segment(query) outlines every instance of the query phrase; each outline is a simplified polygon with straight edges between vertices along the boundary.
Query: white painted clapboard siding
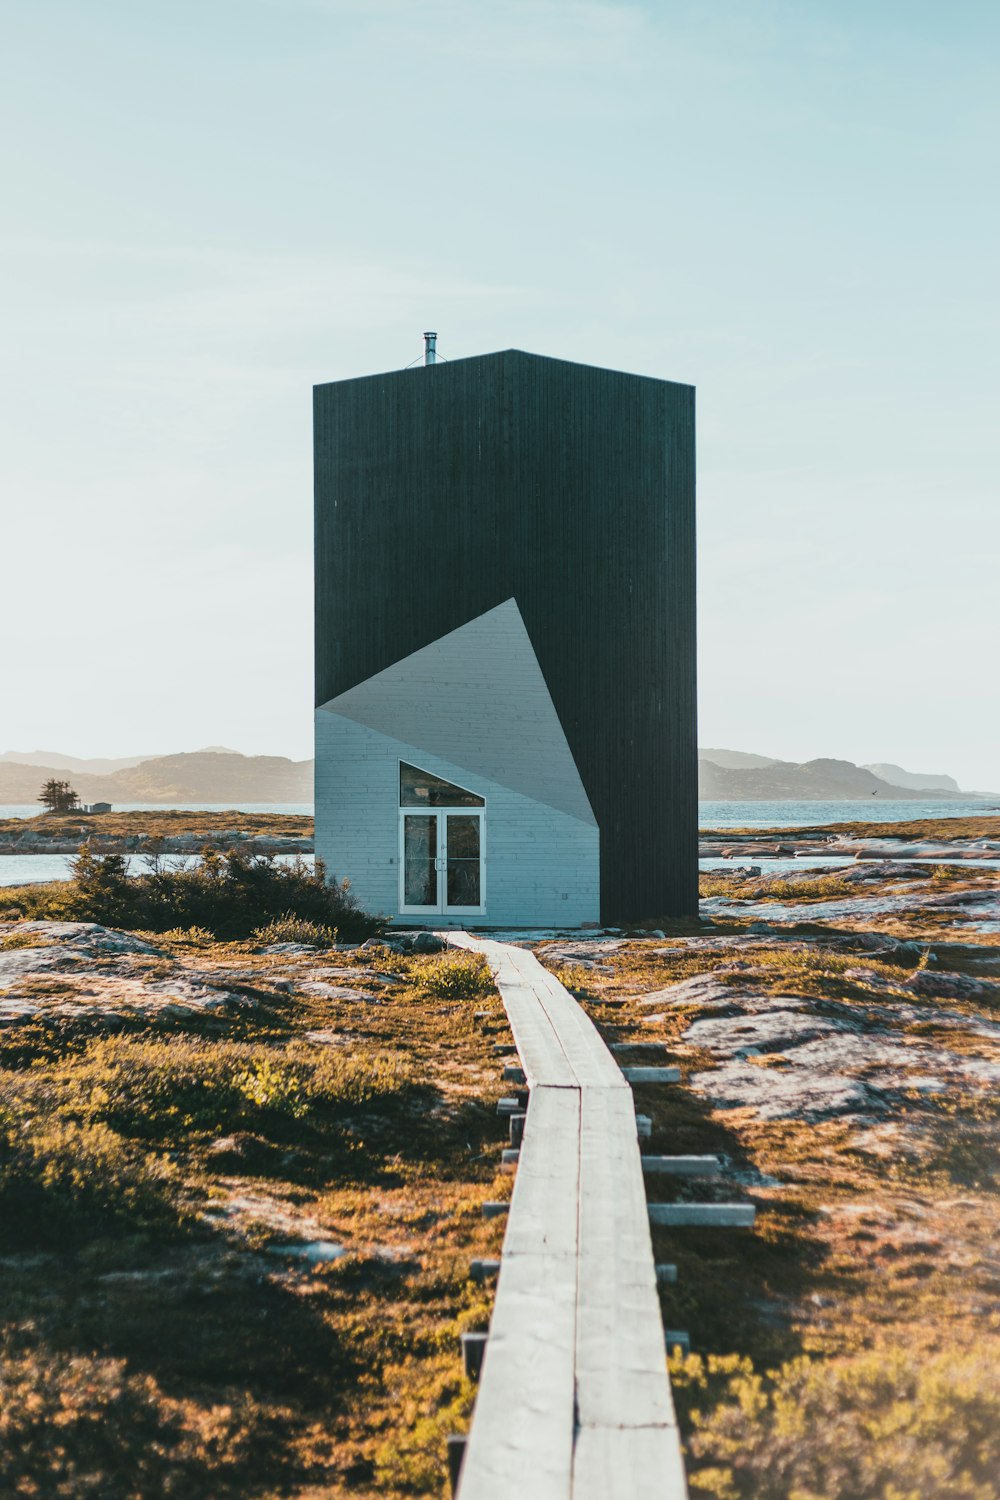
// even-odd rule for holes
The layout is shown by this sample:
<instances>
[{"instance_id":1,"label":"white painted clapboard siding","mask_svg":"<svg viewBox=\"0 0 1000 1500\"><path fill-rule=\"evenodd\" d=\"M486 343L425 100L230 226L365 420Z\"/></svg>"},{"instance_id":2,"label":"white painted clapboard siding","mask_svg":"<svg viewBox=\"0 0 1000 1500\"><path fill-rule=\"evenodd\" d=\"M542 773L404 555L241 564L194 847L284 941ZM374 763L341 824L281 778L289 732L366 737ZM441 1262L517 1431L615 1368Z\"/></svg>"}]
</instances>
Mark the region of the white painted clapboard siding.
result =
<instances>
[{"instance_id":1,"label":"white painted clapboard siding","mask_svg":"<svg viewBox=\"0 0 1000 1500\"><path fill-rule=\"evenodd\" d=\"M452 763L470 773L596 827L594 815L515 599L511 598L325 703L323 708Z\"/></svg>"},{"instance_id":2,"label":"white painted clapboard siding","mask_svg":"<svg viewBox=\"0 0 1000 1500\"><path fill-rule=\"evenodd\" d=\"M573 927L599 920L599 833L596 825L529 798L465 768L326 708L316 710L316 854L326 862L328 875L350 878L353 894L366 909L396 916L399 910L399 761L406 761L482 796L485 801L486 912L480 920L492 924ZM446 917L407 918L406 923L442 925Z\"/></svg>"},{"instance_id":3,"label":"white painted clapboard siding","mask_svg":"<svg viewBox=\"0 0 1000 1500\"><path fill-rule=\"evenodd\" d=\"M524 949L449 932L451 943L485 953L495 975L531 1094L506 1232L492 1321L459 1488L460 1500L682 1500L687 1491L669 1383L632 1092L593 1024L564 988Z\"/></svg>"}]
</instances>

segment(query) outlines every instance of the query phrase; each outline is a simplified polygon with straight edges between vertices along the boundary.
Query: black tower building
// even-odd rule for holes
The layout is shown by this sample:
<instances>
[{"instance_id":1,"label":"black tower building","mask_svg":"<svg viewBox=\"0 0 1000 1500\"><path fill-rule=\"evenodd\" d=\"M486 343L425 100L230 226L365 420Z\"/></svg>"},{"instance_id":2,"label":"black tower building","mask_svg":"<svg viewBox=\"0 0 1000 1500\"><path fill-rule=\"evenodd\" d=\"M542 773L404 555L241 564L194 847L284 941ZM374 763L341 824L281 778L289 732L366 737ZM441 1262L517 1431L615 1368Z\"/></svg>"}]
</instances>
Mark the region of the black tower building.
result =
<instances>
[{"instance_id":1,"label":"black tower building","mask_svg":"<svg viewBox=\"0 0 1000 1500\"><path fill-rule=\"evenodd\" d=\"M694 390L691 386L511 351L319 386L315 389L317 848L337 875L350 877L358 897L381 910L440 918L479 915L482 924L535 925L597 919L605 923L694 914L697 909L697 821ZM417 824L418 810L448 805L454 823ZM479 857L483 884L477 886L472 861Z\"/></svg>"}]
</instances>

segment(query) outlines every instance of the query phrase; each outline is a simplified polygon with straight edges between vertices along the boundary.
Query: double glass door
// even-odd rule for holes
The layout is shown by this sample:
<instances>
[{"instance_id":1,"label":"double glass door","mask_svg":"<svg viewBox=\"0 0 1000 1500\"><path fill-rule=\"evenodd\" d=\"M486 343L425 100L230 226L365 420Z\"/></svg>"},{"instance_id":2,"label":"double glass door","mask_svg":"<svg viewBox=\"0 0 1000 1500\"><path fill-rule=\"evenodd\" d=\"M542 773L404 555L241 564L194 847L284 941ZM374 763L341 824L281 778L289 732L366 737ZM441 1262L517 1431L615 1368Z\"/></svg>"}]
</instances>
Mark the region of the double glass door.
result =
<instances>
[{"instance_id":1,"label":"double glass door","mask_svg":"<svg viewBox=\"0 0 1000 1500\"><path fill-rule=\"evenodd\" d=\"M466 808L459 810L401 810L400 895L400 912L475 914L483 913L485 902L483 855L483 810Z\"/></svg>"}]
</instances>

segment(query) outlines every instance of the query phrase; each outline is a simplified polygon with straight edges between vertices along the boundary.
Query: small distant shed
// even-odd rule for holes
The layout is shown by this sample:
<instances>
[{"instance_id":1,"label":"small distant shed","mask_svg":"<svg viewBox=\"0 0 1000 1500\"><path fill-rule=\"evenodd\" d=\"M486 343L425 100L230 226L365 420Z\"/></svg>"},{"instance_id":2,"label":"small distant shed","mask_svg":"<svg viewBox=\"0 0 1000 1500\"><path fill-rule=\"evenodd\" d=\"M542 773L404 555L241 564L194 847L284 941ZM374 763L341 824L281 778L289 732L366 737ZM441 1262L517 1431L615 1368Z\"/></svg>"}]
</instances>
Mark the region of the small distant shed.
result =
<instances>
[{"instance_id":1,"label":"small distant shed","mask_svg":"<svg viewBox=\"0 0 1000 1500\"><path fill-rule=\"evenodd\" d=\"M90 814L103 814L112 812L112 804L105 802L97 802L88 806L85 811Z\"/></svg>"}]
</instances>

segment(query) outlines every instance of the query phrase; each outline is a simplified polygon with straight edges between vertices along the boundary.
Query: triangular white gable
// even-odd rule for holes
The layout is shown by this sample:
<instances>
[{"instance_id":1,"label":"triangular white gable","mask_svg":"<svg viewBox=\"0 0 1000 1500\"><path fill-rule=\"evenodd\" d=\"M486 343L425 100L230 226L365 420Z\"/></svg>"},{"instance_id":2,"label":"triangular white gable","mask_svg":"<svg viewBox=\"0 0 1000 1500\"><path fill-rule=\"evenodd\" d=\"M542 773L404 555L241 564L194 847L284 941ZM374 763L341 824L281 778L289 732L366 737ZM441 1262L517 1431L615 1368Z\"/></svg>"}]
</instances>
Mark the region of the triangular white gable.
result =
<instances>
[{"instance_id":1,"label":"triangular white gable","mask_svg":"<svg viewBox=\"0 0 1000 1500\"><path fill-rule=\"evenodd\" d=\"M483 777L592 825L596 821L516 602L512 598L320 706Z\"/></svg>"}]
</instances>

